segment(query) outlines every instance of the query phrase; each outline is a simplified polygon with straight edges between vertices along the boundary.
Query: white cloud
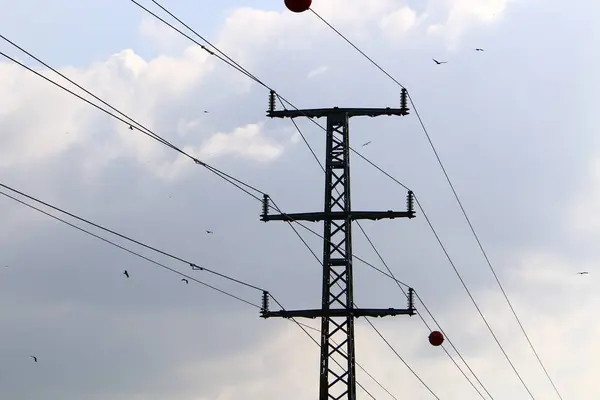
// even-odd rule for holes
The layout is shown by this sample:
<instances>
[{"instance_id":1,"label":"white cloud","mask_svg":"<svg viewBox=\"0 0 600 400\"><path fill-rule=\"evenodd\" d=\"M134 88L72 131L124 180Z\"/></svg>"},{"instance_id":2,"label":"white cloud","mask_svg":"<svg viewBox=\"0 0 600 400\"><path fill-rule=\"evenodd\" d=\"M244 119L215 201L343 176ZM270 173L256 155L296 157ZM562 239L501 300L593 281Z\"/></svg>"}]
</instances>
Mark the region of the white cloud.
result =
<instances>
[{"instance_id":1,"label":"white cloud","mask_svg":"<svg viewBox=\"0 0 600 400\"><path fill-rule=\"evenodd\" d=\"M174 162L178 163L170 152L139 132L127 129L127 125L106 116L100 111L19 67L4 63L0 65L3 72L0 78L0 102L7 104L0 126L3 130L17 133L0 137L0 166L6 167L48 162L74 149L90 145L85 169L92 171L102 169L119 158L133 158L146 167L151 159L163 165L156 170L159 176L173 175L162 170ZM110 104L152 129L161 124L156 114L173 99L186 97L195 88L213 77L214 65L205 52L195 47L191 47L179 58L162 56L146 62L132 50L125 50L114 55L104 62L97 63L86 69L64 68L60 71ZM233 155L263 162L274 160L285 148L274 140L263 137L257 125L247 124L229 134L208 132L196 119L193 123L177 121L183 128L177 131L181 134L193 130L197 137L186 135L173 139L174 144L185 147L190 140L199 143L199 139L206 138L207 143L198 153L212 158ZM55 80L105 108L102 104L53 73L44 72L45 76ZM166 132L156 132L164 137Z\"/></svg>"},{"instance_id":2,"label":"white cloud","mask_svg":"<svg viewBox=\"0 0 600 400\"><path fill-rule=\"evenodd\" d=\"M572 261L566 260L559 255L555 254L528 254L522 261L522 266L518 270L519 279L530 285L543 286L547 288L554 287L554 289L558 289L567 285L572 288L576 287L582 290L590 287L591 281L586 277L575 274L581 271L589 271L593 265L585 264L574 265Z\"/></svg>"},{"instance_id":3,"label":"white cloud","mask_svg":"<svg viewBox=\"0 0 600 400\"><path fill-rule=\"evenodd\" d=\"M144 13L139 27L139 31L142 36L150 40L162 51L168 51L173 49L177 45L181 45L185 39L178 33L155 18L145 13Z\"/></svg>"},{"instance_id":4,"label":"white cloud","mask_svg":"<svg viewBox=\"0 0 600 400\"><path fill-rule=\"evenodd\" d=\"M199 152L200 159L207 159L225 155L240 155L257 161L264 162L270 161L280 156L283 151L283 146L278 144L273 140L265 136L262 132L262 124L249 124L245 126L236 128L232 133L217 133L210 137L201 147Z\"/></svg>"},{"instance_id":5,"label":"white cloud","mask_svg":"<svg viewBox=\"0 0 600 400\"><path fill-rule=\"evenodd\" d=\"M446 43L453 49L457 47L461 38L470 27L477 24L486 23L490 23L499 20L503 15L511 0L444 0L446 10L446 14L443 18L444 23L436 22L429 25L427 29L427 34L440 36L445 39ZM431 7L437 7L436 3L431 2Z\"/></svg>"},{"instance_id":6,"label":"white cloud","mask_svg":"<svg viewBox=\"0 0 600 400\"><path fill-rule=\"evenodd\" d=\"M95 240L91 245L75 233L0 199L0 254L14 267L0 273L0 303L12 306L1 310L1 340L12 345L0 349L0 360L10 360L0 398L116 399L305 399L316 394L318 380L318 348L291 322L281 330L275 321L261 321L250 311L229 308L223 297L192 285L180 285L179 277L116 255ZM185 173L196 166L186 159L11 65L0 62L0 167L3 176L35 194L96 220L179 255L184 255L284 295L284 304L300 308L319 303L320 269L305 266L311 257L287 228L257 222L258 207L211 180ZM121 50L106 60L86 67L62 69L77 81L199 158L228 164L240 179L277 189L290 206L322 206L322 174L306 150L290 151L301 139L291 128L281 135L282 124L267 125L257 118L267 98L263 90L194 46L179 55L144 59L132 50ZM545 233L529 221L511 227L515 237L496 233L505 219L504 200L522 195L514 190L474 213L492 254L500 249L516 262L500 264L497 269L531 337L565 398L584 399L600 397L596 376L600 373L597 316L600 303L592 275L578 278L573 271L593 267L593 260L581 262L551 241L533 244L519 232ZM343 43L311 16L243 9L232 12L217 44L270 84L275 79L297 104L312 104L333 92L349 103L363 101L365 95L382 96L379 88L351 62L342 70L314 53L326 33L337 51L327 54L334 58L349 54ZM408 230L383 222L369 232L390 266L403 265L402 278L421 286L428 306L496 398L521 398L525 394L464 293L455 291L456 278L444 275L446 265L420 216ZM472 143L460 142L459 128L447 113L448 104L460 104L464 112L474 107L466 92L478 92L488 108L477 113L477 117L492 122L501 106L508 108L501 118L519 127L528 117L537 121L542 113L532 92L522 95L531 108L516 117L500 94L506 83L489 80L479 86L458 75L431 85L435 91L423 108L434 114L428 120L450 159L466 163L450 166L467 202L470 197L482 208L484 190L530 184L518 174L474 182L468 173L484 174ZM399 0L318 1L319 12L350 36L362 36L386 49L382 63L394 63L399 55L386 48L404 33L422 34L426 14ZM382 144L370 158L395 175L398 170L423 187L423 201L432 203L430 217L455 239L469 241L444 202L437 165L419 164L431 156L426 145L373 120L367 122ZM442 398L478 398L441 350L427 345L427 331L414 316L374 321L398 352ZM463 270L471 289L515 363L540 398L555 398L495 285L479 262ZM398 397L428 399L432 397L361 319L357 324L357 360ZM431 7L444 11L441 26L464 34L471 24L488 21L488 11L500 8L500 2L446 3L435 2ZM359 162L353 164L353 195L360 200L403 201L404 193L367 173ZM363 265L355 268L357 293L373 305L387 307L377 296L398 304L398 293L365 274ZM322 82L301 79L311 67L326 62L337 71ZM472 129L490 141L510 131L504 126ZM44 362L32 368L23 357L31 348L42 349ZM517 146L531 159L539 147L524 134ZM387 396L358 369L359 379L379 399ZM323 143L323 132L307 122L307 140ZM543 197L528 201L552 215L559 213ZM591 198L578 218L582 221L598 208L587 192L581 201ZM352 96L340 92L340 86L362 85L368 89ZM513 150L502 139L483 157ZM460 265L470 257L451 243L449 249ZM427 84L435 79L407 66L407 73ZM359 234L355 236L355 252L365 254ZM130 280L120 279L123 267L134 271ZM430 59L427 48L409 57ZM259 294L243 292L242 297L258 302ZM306 58L306 64L291 72L281 65L296 66ZM75 172L85 170L87 179L79 181ZM216 229L216 235L203 235L205 227ZM277 168L265 168L264 163L277 161ZM561 235L563 220L552 227ZM578 232L593 239L594 230ZM528 165L519 165L519 172L525 174ZM238 286L230 286L232 293L242 292ZM357 122L355 133L366 129ZM144 168L131 168L132 160ZM271 135L271 125L281 132Z\"/></svg>"},{"instance_id":7,"label":"white cloud","mask_svg":"<svg viewBox=\"0 0 600 400\"><path fill-rule=\"evenodd\" d=\"M579 235L584 234L596 234L600 232L600 158L596 158L589 163L589 180L590 184L585 186L581 192L577 195L573 205L568 212L568 222L574 234Z\"/></svg>"},{"instance_id":8,"label":"white cloud","mask_svg":"<svg viewBox=\"0 0 600 400\"><path fill-rule=\"evenodd\" d=\"M311 79L319 75L326 73L329 67L327 65L323 65L310 71L307 77L307 79Z\"/></svg>"},{"instance_id":9,"label":"white cloud","mask_svg":"<svg viewBox=\"0 0 600 400\"><path fill-rule=\"evenodd\" d=\"M380 22L381 28L387 33L393 37L399 37L405 34L417 24L417 15L415 11L407 7L404 7L384 16Z\"/></svg>"}]
</instances>

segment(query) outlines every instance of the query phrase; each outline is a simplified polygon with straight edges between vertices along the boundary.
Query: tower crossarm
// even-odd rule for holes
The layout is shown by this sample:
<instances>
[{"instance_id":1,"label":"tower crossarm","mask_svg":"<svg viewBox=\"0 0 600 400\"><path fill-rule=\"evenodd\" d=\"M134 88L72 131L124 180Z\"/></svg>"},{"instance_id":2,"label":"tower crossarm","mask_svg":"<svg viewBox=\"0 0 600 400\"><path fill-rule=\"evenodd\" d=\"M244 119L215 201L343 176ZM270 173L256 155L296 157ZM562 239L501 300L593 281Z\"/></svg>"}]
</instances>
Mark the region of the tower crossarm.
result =
<instances>
[{"instance_id":1,"label":"tower crossarm","mask_svg":"<svg viewBox=\"0 0 600 400\"><path fill-rule=\"evenodd\" d=\"M317 118L326 117L338 113L341 115L347 115L348 117L363 116L373 117L382 116L405 116L409 114L409 112L407 108L355 108L347 108L333 107L335 108L312 109L267 111L267 116L271 118L295 118L300 117Z\"/></svg>"},{"instance_id":2,"label":"tower crossarm","mask_svg":"<svg viewBox=\"0 0 600 400\"><path fill-rule=\"evenodd\" d=\"M326 311L320 309L298 310L288 310L263 312L261 317L266 318L278 317L285 318L311 318L311 319L323 317L379 317L403 315L415 315L415 308L399 309L392 308L384 309L359 309L355 308L350 310L344 309L330 309Z\"/></svg>"},{"instance_id":3,"label":"tower crossarm","mask_svg":"<svg viewBox=\"0 0 600 400\"><path fill-rule=\"evenodd\" d=\"M376 220L402 218L415 218L415 211L395 211L389 210L387 211L333 211L328 213L322 212L297 213L266 215L261 215L261 220L266 222L269 221L284 221L288 222L297 221L306 221L315 222L327 220L344 220L348 219L353 220Z\"/></svg>"}]
</instances>

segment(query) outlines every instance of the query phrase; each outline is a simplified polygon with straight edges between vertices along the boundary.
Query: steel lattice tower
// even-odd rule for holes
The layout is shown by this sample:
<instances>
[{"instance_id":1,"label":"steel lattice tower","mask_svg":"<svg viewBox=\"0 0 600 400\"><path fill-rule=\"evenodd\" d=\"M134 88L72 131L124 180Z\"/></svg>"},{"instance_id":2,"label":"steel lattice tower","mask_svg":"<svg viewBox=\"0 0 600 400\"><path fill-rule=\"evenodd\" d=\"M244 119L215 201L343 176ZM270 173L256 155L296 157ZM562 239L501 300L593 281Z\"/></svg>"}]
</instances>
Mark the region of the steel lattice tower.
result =
<instances>
[{"instance_id":1,"label":"steel lattice tower","mask_svg":"<svg viewBox=\"0 0 600 400\"><path fill-rule=\"evenodd\" d=\"M269 215L269 197L264 195L261 221L324 221L323 259L322 308L314 310L268 311L268 293L264 293L261 314L263 318L275 317L292 318L297 317L314 318L321 317L321 344L319 400L356 400L354 319L358 317L378 317L400 315L414 315L412 289L409 289L408 309L360 309L355 306L353 299L352 237L352 221L360 219L378 220L385 218L415 218L412 192L408 192L407 211L352 211L350 192L350 170L349 117L366 116L373 117L385 115L405 116L409 114L407 106L407 92L402 90L400 108L337 108L275 111L275 92L270 92L268 116L272 118L288 118L303 117L314 118L327 117L326 137L325 190L324 212Z\"/></svg>"}]
</instances>

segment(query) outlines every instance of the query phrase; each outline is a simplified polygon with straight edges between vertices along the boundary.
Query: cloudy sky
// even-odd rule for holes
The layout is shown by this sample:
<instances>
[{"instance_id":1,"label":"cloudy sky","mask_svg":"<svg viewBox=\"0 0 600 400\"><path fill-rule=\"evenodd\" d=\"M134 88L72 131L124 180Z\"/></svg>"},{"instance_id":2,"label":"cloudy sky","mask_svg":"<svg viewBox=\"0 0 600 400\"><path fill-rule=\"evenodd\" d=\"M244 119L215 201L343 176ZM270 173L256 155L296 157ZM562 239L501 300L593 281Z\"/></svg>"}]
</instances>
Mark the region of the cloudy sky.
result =
<instances>
[{"instance_id":1,"label":"cloudy sky","mask_svg":"<svg viewBox=\"0 0 600 400\"><path fill-rule=\"evenodd\" d=\"M467 212L528 334L564 400L600 399L600 319L600 247L600 150L598 117L600 5L590 1L526 0L313 0L313 8L345 34L409 89ZM318 347L291 321L259 318L259 310L165 270L0 195L0 398L15 400L164 400L308 399L318 396ZM259 221L260 203L208 171L4 58L0 61L0 182L197 264L269 290L288 309L320 306L320 266L285 223ZM289 120L266 119L267 90L156 21L129 1L0 0L0 33L192 155L268 193L287 213L322 209L323 173ZM398 105L399 88L313 15L288 13L280 0L167 1L163 5L298 107L393 107ZM536 399L558 399L511 313L475 241L413 112L410 116L352 120L351 142L363 155L415 191L453 261L511 360ZM396 277L413 286L494 399L530 399L486 327L420 212L416 219L362 223ZM395 349L441 400L481 398L443 351L427 344L428 331L419 319L399 316L373 322ZM364 320L357 321L357 361L397 398L434 399ZM354 209L404 209L406 190L355 155L352 167ZM393 282L359 261L355 262L356 304L369 307L404 307L405 298ZM256 304L261 294L103 233L119 244ZM324 156L324 132L306 120L297 122L319 158ZM354 254L385 269L359 229L355 229ZM61 79L2 40L0 50L63 84ZM378 399L393 398L359 369L358 380ZM300 228L308 244L321 255L320 239ZM161 12L150 0L140 3ZM432 57L449 63L437 66Z\"/></svg>"}]
</instances>

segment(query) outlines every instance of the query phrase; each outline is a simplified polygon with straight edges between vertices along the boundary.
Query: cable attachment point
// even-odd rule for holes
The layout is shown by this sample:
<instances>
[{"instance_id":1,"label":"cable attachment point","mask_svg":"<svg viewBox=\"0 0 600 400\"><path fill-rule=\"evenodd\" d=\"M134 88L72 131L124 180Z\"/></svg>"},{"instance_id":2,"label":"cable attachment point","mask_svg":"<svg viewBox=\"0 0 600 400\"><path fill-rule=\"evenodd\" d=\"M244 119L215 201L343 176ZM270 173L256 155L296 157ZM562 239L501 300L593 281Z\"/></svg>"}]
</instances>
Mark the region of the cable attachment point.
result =
<instances>
[{"instance_id":1,"label":"cable attachment point","mask_svg":"<svg viewBox=\"0 0 600 400\"><path fill-rule=\"evenodd\" d=\"M414 301L414 290L413 288L409 288L408 291L408 308L411 312L410 316L411 314L412 316L415 312Z\"/></svg>"},{"instance_id":2,"label":"cable attachment point","mask_svg":"<svg viewBox=\"0 0 600 400\"><path fill-rule=\"evenodd\" d=\"M202 166L206 166L206 164L198 159L194 158L193 157L193 161L197 164Z\"/></svg>"},{"instance_id":3,"label":"cable attachment point","mask_svg":"<svg viewBox=\"0 0 600 400\"><path fill-rule=\"evenodd\" d=\"M192 263L188 264L191 266L192 270L204 270L204 268Z\"/></svg>"},{"instance_id":4,"label":"cable attachment point","mask_svg":"<svg viewBox=\"0 0 600 400\"><path fill-rule=\"evenodd\" d=\"M268 113L271 113L275 111L276 105L276 93L274 90L270 90L269 96L268 109Z\"/></svg>"},{"instance_id":5,"label":"cable attachment point","mask_svg":"<svg viewBox=\"0 0 600 400\"><path fill-rule=\"evenodd\" d=\"M409 190L407 196L407 211L413 214L412 216L409 216L409 218L414 218L414 194L413 192Z\"/></svg>"},{"instance_id":6,"label":"cable attachment point","mask_svg":"<svg viewBox=\"0 0 600 400\"><path fill-rule=\"evenodd\" d=\"M408 101L408 93L406 89L402 88L401 92L400 101L400 108L403 113L403 115L407 115L409 114Z\"/></svg>"},{"instance_id":7,"label":"cable attachment point","mask_svg":"<svg viewBox=\"0 0 600 400\"><path fill-rule=\"evenodd\" d=\"M264 318L268 318L267 314L269 311L269 298L270 296L268 291L263 291L262 298L261 317Z\"/></svg>"},{"instance_id":8,"label":"cable attachment point","mask_svg":"<svg viewBox=\"0 0 600 400\"><path fill-rule=\"evenodd\" d=\"M265 194L263 194L262 207L261 221L267 222L269 220L267 219L269 208L270 208L269 201L269 195Z\"/></svg>"}]
</instances>

